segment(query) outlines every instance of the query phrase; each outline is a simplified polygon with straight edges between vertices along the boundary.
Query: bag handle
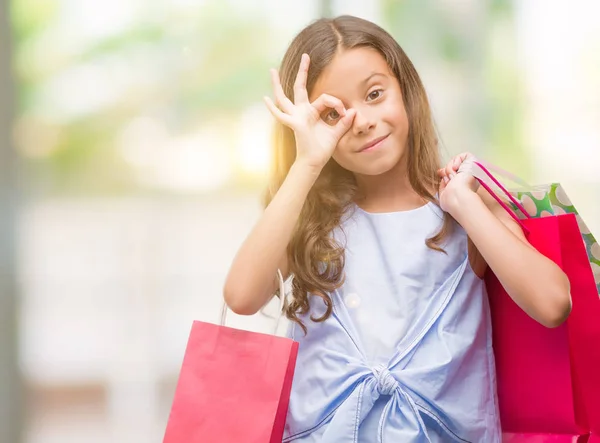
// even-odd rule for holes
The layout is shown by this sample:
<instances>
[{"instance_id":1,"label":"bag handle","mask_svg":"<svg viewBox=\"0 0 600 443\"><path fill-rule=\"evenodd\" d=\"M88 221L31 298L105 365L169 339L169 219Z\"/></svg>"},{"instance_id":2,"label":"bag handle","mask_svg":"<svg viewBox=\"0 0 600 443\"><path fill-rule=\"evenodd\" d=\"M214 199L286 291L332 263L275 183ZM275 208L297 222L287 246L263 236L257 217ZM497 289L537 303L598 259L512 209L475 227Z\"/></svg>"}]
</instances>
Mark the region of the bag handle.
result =
<instances>
[{"instance_id":1,"label":"bag handle","mask_svg":"<svg viewBox=\"0 0 600 443\"><path fill-rule=\"evenodd\" d=\"M523 214L527 218L531 218L528 212L518 200L502 185L482 163L475 161L474 164L478 166L494 183L511 201ZM505 203L503 206L507 211L516 216L513 211L507 207ZM498 200L500 198L492 191L493 196ZM490 187L486 184L483 188ZM479 179L480 183L483 181Z\"/></svg>"},{"instance_id":2,"label":"bag handle","mask_svg":"<svg viewBox=\"0 0 600 443\"><path fill-rule=\"evenodd\" d=\"M273 335L276 335L285 305L286 298L285 285L283 277L280 270L278 268L277 272L277 276L279 285L279 295L280 301L278 314L273 332ZM220 325L225 327L226 323L226 319L228 308L227 304L224 301L223 304L221 314L221 320Z\"/></svg>"},{"instance_id":3,"label":"bag handle","mask_svg":"<svg viewBox=\"0 0 600 443\"><path fill-rule=\"evenodd\" d=\"M531 189L535 187L520 177L510 172L505 170L494 164L480 160L477 160L478 163L485 167L489 171L493 173L497 176L503 177L520 186L527 189Z\"/></svg>"},{"instance_id":4,"label":"bag handle","mask_svg":"<svg viewBox=\"0 0 600 443\"><path fill-rule=\"evenodd\" d=\"M525 233L529 235L529 229L525 226L523 222L516 214L496 193L483 179L472 174L479 183L501 206L520 226ZM473 164L480 168L492 181L523 214L527 218L532 218L527 211L519 201L503 186L484 165L477 161L474 161Z\"/></svg>"}]
</instances>

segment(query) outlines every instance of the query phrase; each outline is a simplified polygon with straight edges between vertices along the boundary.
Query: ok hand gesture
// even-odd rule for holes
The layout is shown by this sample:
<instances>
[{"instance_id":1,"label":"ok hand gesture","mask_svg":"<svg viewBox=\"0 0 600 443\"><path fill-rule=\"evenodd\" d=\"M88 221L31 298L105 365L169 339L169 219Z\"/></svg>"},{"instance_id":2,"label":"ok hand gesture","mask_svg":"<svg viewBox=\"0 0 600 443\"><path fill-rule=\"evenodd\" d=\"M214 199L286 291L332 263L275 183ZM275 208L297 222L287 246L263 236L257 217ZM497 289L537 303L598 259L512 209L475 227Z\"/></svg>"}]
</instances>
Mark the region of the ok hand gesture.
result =
<instances>
[{"instance_id":1,"label":"ok hand gesture","mask_svg":"<svg viewBox=\"0 0 600 443\"><path fill-rule=\"evenodd\" d=\"M264 98L266 105L274 117L280 122L294 131L296 142L296 161L305 163L320 170L332 156L339 140L351 127L355 114L353 109L346 110L341 100L328 94L323 94L311 103L306 88L306 83L310 60L308 54L303 54L295 82L293 103L284 93L277 70L271 70L272 81L275 103L268 97Z\"/></svg>"}]
</instances>

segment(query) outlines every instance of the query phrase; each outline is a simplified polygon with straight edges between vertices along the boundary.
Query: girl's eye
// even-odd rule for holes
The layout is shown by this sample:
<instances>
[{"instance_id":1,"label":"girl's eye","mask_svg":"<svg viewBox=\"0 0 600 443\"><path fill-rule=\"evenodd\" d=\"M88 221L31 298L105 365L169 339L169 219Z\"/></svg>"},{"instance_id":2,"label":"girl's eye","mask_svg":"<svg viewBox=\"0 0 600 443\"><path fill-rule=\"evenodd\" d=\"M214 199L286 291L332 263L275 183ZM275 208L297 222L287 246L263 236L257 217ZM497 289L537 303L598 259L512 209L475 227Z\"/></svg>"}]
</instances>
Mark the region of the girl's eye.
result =
<instances>
[{"instance_id":1,"label":"girl's eye","mask_svg":"<svg viewBox=\"0 0 600 443\"><path fill-rule=\"evenodd\" d=\"M377 89L368 94L368 98L371 100L375 100L379 98L381 95L383 91L382 89Z\"/></svg>"},{"instance_id":2,"label":"girl's eye","mask_svg":"<svg viewBox=\"0 0 600 443\"><path fill-rule=\"evenodd\" d=\"M332 123L336 121L336 120L340 118L340 114L334 109L332 109L332 110L325 114L324 119L326 123Z\"/></svg>"}]
</instances>

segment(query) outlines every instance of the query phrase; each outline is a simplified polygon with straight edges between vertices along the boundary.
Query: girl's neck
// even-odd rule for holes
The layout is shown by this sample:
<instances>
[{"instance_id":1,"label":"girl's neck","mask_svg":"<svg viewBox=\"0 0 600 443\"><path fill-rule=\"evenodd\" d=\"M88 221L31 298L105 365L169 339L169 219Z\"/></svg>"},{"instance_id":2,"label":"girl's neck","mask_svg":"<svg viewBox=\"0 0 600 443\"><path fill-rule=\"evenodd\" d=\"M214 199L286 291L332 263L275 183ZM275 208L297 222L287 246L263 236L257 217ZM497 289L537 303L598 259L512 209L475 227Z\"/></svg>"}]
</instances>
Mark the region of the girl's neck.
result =
<instances>
[{"instance_id":1,"label":"girl's neck","mask_svg":"<svg viewBox=\"0 0 600 443\"><path fill-rule=\"evenodd\" d=\"M362 209L368 212L389 212L404 211L414 209L423 205L427 202L415 192L409 181L408 172L406 162L403 158L395 167L385 173L374 176L355 174L358 191L356 199L356 204Z\"/></svg>"}]
</instances>

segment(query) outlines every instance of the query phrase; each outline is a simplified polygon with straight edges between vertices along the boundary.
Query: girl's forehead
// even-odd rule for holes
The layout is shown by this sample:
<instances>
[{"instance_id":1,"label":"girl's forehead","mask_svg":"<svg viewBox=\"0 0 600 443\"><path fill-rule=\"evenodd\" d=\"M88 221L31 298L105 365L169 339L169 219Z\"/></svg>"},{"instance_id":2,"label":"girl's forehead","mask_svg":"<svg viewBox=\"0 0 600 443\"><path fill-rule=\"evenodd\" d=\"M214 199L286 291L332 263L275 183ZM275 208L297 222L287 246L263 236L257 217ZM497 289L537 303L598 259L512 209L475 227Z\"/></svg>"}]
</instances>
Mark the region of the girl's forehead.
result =
<instances>
[{"instance_id":1,"label":"girl's forehead","mask_svg":"<svg viewBox=\"0 0 600 443\"><path fill-rule=\"evenodd\" d=\"M394 76L383 56L375 49L361 47L338 52L332 61L320 74L311 92L311 100L315 99L322 94L326 93L340 98L354 95L361 92L368 86L369 80L379 80L383 81L387 78L393 78Z\"/></svg>"}]
</instances>

